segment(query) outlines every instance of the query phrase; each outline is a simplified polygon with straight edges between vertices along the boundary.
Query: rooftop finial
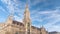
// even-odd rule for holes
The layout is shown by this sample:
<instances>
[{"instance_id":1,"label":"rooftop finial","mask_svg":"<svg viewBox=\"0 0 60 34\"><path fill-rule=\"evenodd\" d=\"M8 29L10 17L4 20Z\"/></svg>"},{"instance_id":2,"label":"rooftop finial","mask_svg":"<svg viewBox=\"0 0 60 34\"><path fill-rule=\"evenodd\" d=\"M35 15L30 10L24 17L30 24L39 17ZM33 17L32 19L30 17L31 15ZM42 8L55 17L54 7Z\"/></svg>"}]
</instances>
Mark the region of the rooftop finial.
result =
<instances>
[{"instance_id":1,"label":"rooftop finial","mask_svg":"<svg viewBox=\"0 0 60 34\"><path fill-rule=\"evenodd\" d=\"M26 8L28 8L28 0L26 0Z\"/></svg>"}]
</instances>

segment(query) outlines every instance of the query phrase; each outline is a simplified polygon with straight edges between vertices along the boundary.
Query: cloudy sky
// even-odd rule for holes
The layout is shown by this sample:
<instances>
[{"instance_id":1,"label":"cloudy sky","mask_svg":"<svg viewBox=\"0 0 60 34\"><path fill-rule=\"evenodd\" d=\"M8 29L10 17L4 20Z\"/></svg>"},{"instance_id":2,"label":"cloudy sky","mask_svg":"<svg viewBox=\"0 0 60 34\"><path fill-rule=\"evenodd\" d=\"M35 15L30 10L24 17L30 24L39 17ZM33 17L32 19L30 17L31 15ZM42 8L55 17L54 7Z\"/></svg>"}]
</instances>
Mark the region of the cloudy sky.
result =
<instances>
[{"instance_id":1,"label":"cloudy sky","mask_svg":"<svg viewBox=\"0 0 60 34\"><path fill-rule=\"evenodd\" d=\"M31 21L33 26L40 27L43 25L46 29L48 31L56 31L60 32L60 0L28 0L28 3L31 16ZM14 12L14 20L22 22L24 17L24 13L26 4L26 0L0 0L0 23L3 22L5 22L7 18L11 12Z\"/></svg>"}]
</instances>

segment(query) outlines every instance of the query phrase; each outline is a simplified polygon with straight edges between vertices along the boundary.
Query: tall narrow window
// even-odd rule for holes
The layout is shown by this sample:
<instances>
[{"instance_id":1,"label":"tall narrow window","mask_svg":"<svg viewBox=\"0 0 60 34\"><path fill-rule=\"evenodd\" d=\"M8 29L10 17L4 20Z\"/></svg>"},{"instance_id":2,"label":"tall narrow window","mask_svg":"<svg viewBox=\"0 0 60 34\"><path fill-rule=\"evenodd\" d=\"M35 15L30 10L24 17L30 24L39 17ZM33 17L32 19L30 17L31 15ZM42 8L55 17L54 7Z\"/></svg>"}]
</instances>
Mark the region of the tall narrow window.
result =
<instances>
[{"instance_id":1,"label":"tall narrow window","mask_svg":"<svg viewBox=\"0 0 60 34\"><path fill-rule=\"evenodd\" d=\"M27 26L29 27L27 27L28 31L28 34L30 34L30 24L29 22Z\"/></svg>"},{"instance_id":2,"label":"tall narrow window","mask_svg":"<svg viewBox=\"0 0 60 34\"><path fill-rule=\"evenodd\" d=\"M17 34L18 34L18 32L14 33Z\"/></svg>"}]
</instances>

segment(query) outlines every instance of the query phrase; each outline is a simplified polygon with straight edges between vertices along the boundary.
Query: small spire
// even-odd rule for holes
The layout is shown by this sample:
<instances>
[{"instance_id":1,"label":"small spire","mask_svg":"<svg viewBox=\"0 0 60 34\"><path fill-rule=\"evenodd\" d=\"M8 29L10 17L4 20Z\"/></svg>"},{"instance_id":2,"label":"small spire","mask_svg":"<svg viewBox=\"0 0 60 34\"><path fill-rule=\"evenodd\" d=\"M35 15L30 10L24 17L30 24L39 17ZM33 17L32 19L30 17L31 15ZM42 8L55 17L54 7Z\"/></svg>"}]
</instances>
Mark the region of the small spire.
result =
<instances>
[{"instance_id":1,"label":"small spire","mask_svg":"<svg viewBox=\"0 0 60 34\"><path fill-rule=\"evenodd\" d=\"M43 24L42 27L43 28L44 28Z\"/></svg>"},{"instance_id":2,"label":"small spire","mask_svg":"<svg viewBox=\"0 0 60 34\"><path fill-rule=\"evenodd\" d=\"M28 0L26 0L26 8L28 8Z\"/></svg>"},{"instance_id":3,"label":"small spire","mask_svg":"<svg viewBox=\"0 0 60 34\"><path fill-rule=\"evenodd\" d=\"M30 12L28 6L28 2L26 2L26 5L24 15L24 21L30 21Z\"/></svg>"},{"instance_id":4,"label":"small spire","mask_svg":"<svg viewBox=\"0 0 60 34\"><path fill-rule=\"evenodd\" d=\"M44 27L42 24L41 26L42 30Z\"/></svg>"},{"instance_id":5,"label":"small spire","mask_svg":"<svg viewBox=\"0 0 60 34\"><path fill-rule=\"evenodd\" d=\"M13 20L14 11L11 11L10 15L9 16L10 19Z\"/></svg>"},{"instance_id":6,"label":"small spire","mask_svg":"<svg viewBox=\"0 0 60 34\"><path fill-rule=\"evenodd\" d=\"M11 11L9 16L8 17L6 21L7 24L11 24L13 20L13 16L14 12Z\"/></svg>"},{"instance_id":7,"label":"small spire","mask_svg":"<svg viewBox=\"0 0 60 34\"><path fill-rule=\"evenodd\" d=\"M28 8L28 2L26 5L26 8Z\"/></svg>"},{"instance_id":8,"label":"small spire","mask_svg":"<svg viewBox=\"0 0 60 34\"><path fill-rule=\"evenodd\" d=\"M28 4L28 0L26 1L26 5L24 14L29 13L30 13L29 10Z\"/></svg>"},{"instance_id":9,"label":"small spire","mask_svg":"<svg viewBox=\"0 0 60 34\"><path fill-rule=\"evenodd\" d=\"M26 9L28 9L28 3L26 3Z\"/></svg>"}]
</instances>

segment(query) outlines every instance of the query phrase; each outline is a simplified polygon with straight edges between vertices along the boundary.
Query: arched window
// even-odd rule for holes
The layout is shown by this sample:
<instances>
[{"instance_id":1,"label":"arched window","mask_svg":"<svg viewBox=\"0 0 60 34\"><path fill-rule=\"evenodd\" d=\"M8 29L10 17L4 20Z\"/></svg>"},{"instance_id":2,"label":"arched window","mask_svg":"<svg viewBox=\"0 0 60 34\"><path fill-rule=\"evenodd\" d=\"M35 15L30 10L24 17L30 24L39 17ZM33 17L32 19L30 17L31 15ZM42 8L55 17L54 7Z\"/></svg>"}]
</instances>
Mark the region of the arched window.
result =
<instances>
[{"instance_id":1,"label":"arched window","mask_svg":"<svg viewBox=\"0 0 60 34\"><path fill-rule=\"evenodd\" d=\"M30 29L30 23L28 23L27 27L28 25L28 29Z\"/></svg>"}]
</instances>

